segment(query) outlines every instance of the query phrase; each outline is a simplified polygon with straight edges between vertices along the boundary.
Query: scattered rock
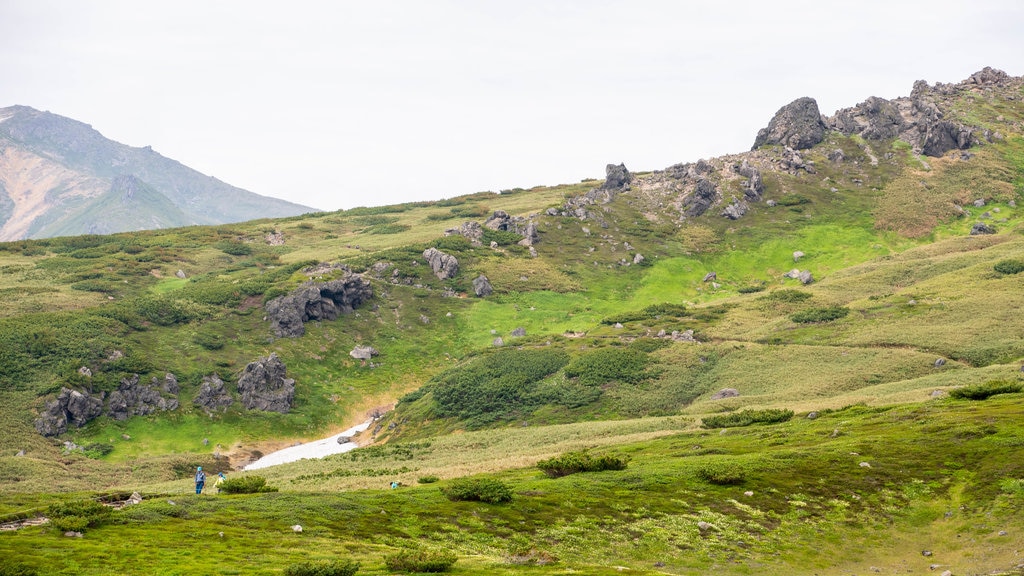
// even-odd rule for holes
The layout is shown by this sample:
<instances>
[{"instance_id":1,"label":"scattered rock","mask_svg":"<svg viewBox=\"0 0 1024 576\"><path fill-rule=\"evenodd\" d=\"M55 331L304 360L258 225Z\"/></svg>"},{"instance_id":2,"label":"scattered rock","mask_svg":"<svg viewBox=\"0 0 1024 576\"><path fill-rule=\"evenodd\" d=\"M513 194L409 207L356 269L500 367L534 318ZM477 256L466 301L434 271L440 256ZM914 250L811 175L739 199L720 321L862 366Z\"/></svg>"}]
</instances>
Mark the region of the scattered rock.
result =
<instances>
[{"instance_id":1,"label":"scattered rock","mask_svg":"<svg viewBox=\"0 0 1024 576\"><path fill-rule=\"evenodd\" d=\"M64 433L70 424L80 427L103 413L103 402L102 398L94 396L64 387L55 399L47 403L44 409L34 424L37 432L44 436L54 436Z\"/></svg>"},{"instance_id":2,"label":"scattered rock","mask_svg":"<svg viewBox=\"0 0 1024 576\"><path fill-rule=\"evenodd\" d=\"M946 359L940 357L934 361L934 367L937 368L944 366L946 363Z\"/></svg>"},{"instance_id":3,"label":"scattered rock","mask_svg":"<svg viewBox=\"0 0 1024 576\"><path fill-rule=\"evenodd\" d=\"M713 272L709 272L704 276L702 281L706 283L712 281L717 280L717 276L716 272L712 271Z\"/></svg>"},{"instance_id":4,"label":"scattered rock","mask_svg":"<svg viewBox=\"0 0 1024 576\"><path fill-rule=\"evenodd\" d=\"M175 274L176 277L180 279L186 279L187 277L186 273L183 270L179 269Z\"/></svg>"},{"instance_id":5,"label":"scattered rock","mask_svg":"<svg viewBox=\"0 0 1024 576\"><path fill-rule=\"evenodd\" d=\"M794 251L793 254L793 258L794 262L798 261L803 257L805 256L805 253L801 251Z\"/></svg>"},{"instance_id":6,"label":"scattered rock","mask_svg":"<svg viewBox=\"0 0 1024 576\"><path fill-rule=\"evenodd\" d=\"M521 327L517 327L509 334L513 337L522 337L526 336L526 332L525 328Z\"/></svg>"},{"instance_id":7,"label":"scattered rock","mask_svg":"<svg viewBox=\"0 0 1024 576\"><path fill-rule=\"evenodd\" d=\"M985 223L981 222L976 222L972 227L970 231L970 235L982 235L995 234L997 229Z\"/></svg>"},{"instance_id":8,"label":"scattered rock","mask_svg":"<svg viewBox=\"0 0 1024 576\"><path fill-rule=\"evenodd\" d=\"M457 275L459 268L458 260L453 256L445 253L433 247L427 249L423 252L423 256L429 264L433 272L438 279L443 280L450 279Z\"/></svg>"},{"instance_id":9,"label":"scattered rock","mask_svg":"<svg viewBox=\"0 0 1024 576\"><path fill-rule=\"evenodd\" d=\"M610 164L606 164L606 179L601 188L608 190L617 190L628 189L633 177L623 163L618 165Z\"/></svg>"},{"instance_id":10,"label":"scattered rock","mask_svg":"<svg viewBox=\"0 0 1024 576\"><path fill-rule=\"evenodd\" d=\"M137 491L132 493L130 497L125 501L126 505L136 505L142 502L144 498Z\"/></svg>"},{"instance_id":11,"label":"scattered rock","mask_svg":"<svg viewBox=\"0 0 1024 576\"><path fill-rule=\"evenodd\" d=\"M871 468L871 467L870 463L866 462L860 462L859 465L860 467L865 468Z\"/></svg>"},{"instance_id":12,"label":"scattered rock","mask_svg":"<svg viewBox=\"0 0 1024 576\"><path fill-rule=\"evenodd\" d=\"M922 555L926 557L930 557L934 555L933 554L932 551L928 550L923 550L922 553Z\"/></svg>"},{"instance_id":13,"label":"scattered rock","mask_svg":"<svg viewBox=\"0 0 1024 576\"><path fill-rule=\"evenodd\" d=\"M492 345L496 347L500 347L504 345L504 341L501 337L497 337L492 341Z\"/></svg>"},{"instance_id":14,"label":"scattered rock","mask_svg":"<svg viewBox=\"0 0 1024 576\"><path fill-rule=\"evenodd\" d=\"M85 366L81 366L77 371L79 375L80 375L87 378L91 378L92 376L92 370Z\"/></svg>"},{"instance_id":15,"label":"scattered rock","mask_svg":"<svg viewBox=\"0 0 1024 576\"><path fill-rule=\"evenodd\" d=\"M633 264L636 265L643 263L645 259L643 255L637 252L634 256L633 260Z\"/></svg>"},{"instance_id":16,"label":"scattered rock","mask_svg":"<svg viewBox=\"0 0 1024 576\"><path fill-rule=\"evenodd\" d=\"M343 444L348 443L352 441L352 437L348 436L340 436L336 439L338 444Z\"/></svg>"},{"instance_id":17,"label":"scattered rock","mask_svg":"<svg viewBox=\"0 0 1024 576\"><path fill-rule=\"evenodd\" d=\"M472 281L474 293L477 297L485 297L489 295L493 292L493 288L486 276L480 275Z\"/></svg>"},{"instance_id":18,"label":"scattered rock","mask_svg":"<svg viewBox=\"0 0 1024 576\"><path fill-rule=\"evenodd\" d=\"M807 414L806 418L812 420L816 419L819 417L819 413L816 411L812 411Z\"/></svg>"},{"instance_id":19,"label":"scattered rock","mask_svg":"<svg viewBox=\"0 0 1024 576\"><path fill-rule=\"evenodd\" d=\"M725 388L713 394L710 398L711 400L715 400L734 397L739 397L740 395L739 391L734 388Z\"/></svg>"},{"instance_id":20,"label":"scattered rock","mask_svg":"<svg viewBox=\"0 0 1024 576\"><path fill-rule=\"evenodd\" d=\"M379 354L377 350L371 346L365 345L356 345L350 352L349 354L352 358L366 361Z\"/></svg>"},{"instance_id":21,"label":"scattered rock","mask_svg":"<svg viewBox=\"0 0 1024 576\"><path fill-rule=\"evenodd\" d=\"M242 397L242 403L246 408L251 410L272 411L280 413L288 413L295 394L295 380L287 377L285 365L274 352L267 357L261 358L247 365L237 383L237 388Z\"/></svg>"},{"instance_id":22,"label":"scattered rock","mask_svg":"<svg viewBox=\"0 0 1024 576\"><path fill-rule=\"evenodd\" d=\"M705 535L709 531L713 530L715 531L719 531L718 527L713 524L703 521L698 521L697 526L701 534L701 535Z\"/></svg>"},{"instance_id":23,"label":"scattered rock","mask_svg":"<svg viewBox=\"0 0 1024 576\"><path fill-rule=\"evenodd\" d=\"M290 526L293 531L293 532L300 533L303 531L303 527L301 525L295 524L297 525Z\"/></svg>"},{"instance_id":24,"label":"scattered rock","mask_svg":"<svg viewBox=\"0 0 1024 576\"><path fill-rule=\"evenodd\" d=\"M64 537L69 537L82 538L83 536L84 535L80 532L76 531L68 531L64 532Z\"/></svg>"},{"instance_id":25,"label":"scattered rock","mask_svg":"<svg viewBox=\"0 0 1024 576\"><path fill-rule=\"evenodd\" d=\"M15 457L23 457L27 454L26 453L24 449L20 449L15 455Z\"/></svg>"},{"instance_id":26,"label":"scattered rock","mask_svg":"<svg viewBox=\"0 0 1024 576\"><path fill-rule=\"evenodd\" d=\"M460 235L468 239L473 246L481 246L484 232L482 227L479 222L471 221L466 221L458 228L449 229L444 232L445 236Z\"/></svg>"},{"instance_id":27,"label":"scattered rock","mask_svg":"<svg viewBox=\"0 0 1024 576\"><path fill-rule=\"evenodd\" d=\"M134 374L129 378L122 379L117 390L111 392L109 396L107 413L112 419L122 421L132 416L153 414L158 411L176 410L179 406L178 398L166 398L162 396L156 387L140 384L140 378L138 374Z\"/></svg>"},{"instance_id":28,"label":"scattered rock","mask_svg":"<svg viewBox=\"0 0 1024 576\"><path fill-rule=\"evenodd\" d=\"M814 279L812 273L809 271L801 271L797 278L801 283L805 285L813 283Z\"/></svg>"},{"instance_id":29,"label":"scattered rock","mask_svg":"<svg viewBox=\"0 0 1024 576\"><path fill-rule=\"evenodd\" d=\"M749 490L744 492L744 495L748 497L752 497L754 494L754 492Z\"/></svg>"}]
</instances>

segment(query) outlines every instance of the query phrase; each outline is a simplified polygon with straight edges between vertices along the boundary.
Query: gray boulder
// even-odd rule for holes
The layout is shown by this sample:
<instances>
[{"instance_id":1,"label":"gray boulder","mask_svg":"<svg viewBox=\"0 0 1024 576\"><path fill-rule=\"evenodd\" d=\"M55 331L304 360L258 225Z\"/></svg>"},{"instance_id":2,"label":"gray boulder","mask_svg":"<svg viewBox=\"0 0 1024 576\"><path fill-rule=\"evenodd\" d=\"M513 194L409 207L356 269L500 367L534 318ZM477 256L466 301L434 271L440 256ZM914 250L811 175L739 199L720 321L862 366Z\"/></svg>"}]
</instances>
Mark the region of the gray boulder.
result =
<instances>
[{"instance_id":1,"label":"gray boulder","mask_svg":"<svg viewBox=\"0 0 1024 576\"><path fill-rule=\"evenodd\" d=\"M752 201L757 201L761 199L764 191L764 185L762 176L759 170L750 165L745 158L741 165L737 168L737 172L748 180L743 182L744 194L746 198Z\"/></svg>"},{"instance_id":2,"label":"gray boulder","mask_svg":"<svg viewBox=\"0 0 1024 576\"><path fill-rule=\"evenodd\" d=\"M787 146L797 150L810 148L823 140L826 128L825 124L822 120L816 101L812 98L802 97L779 109L766 128L760 130L751 149L755 150L765 145L778 145Z\"/></svg>"},{"instance_id":3,"label":"gray boulder","mask_svg":"<svg viewBox=\"0 0 1024 576\"><path fill-rule=\"evenodd\" d=\"M877 140L897 137L906 127L906 123L896 103L883 98L871 97L854 107L838 111L835 116L829 119L829 127L845 134L861 134L864 138ZM844 158L841 149L836 159L830 153L829 160L840 161Z\"/></svg>"},{"instance_id":4,"label":"gray boulder","mask_svg":"<svg viewBox=\"0 0 1024 576\"><path fill-rule=\"evenodd\" d=\"M176 376L172 373L166 373L162 381L160 381L154 376L151 384L155 387L160 386L164 392L174 395L177 395L179 391L179 384Z\"/></svg>"},{"instance_id":5,"label":"gray boulder","mask_svg":"<svg viewBox=\"0 0 1024 576\"><path fill-rule=\"evenodd\" d=\"M519 245L530 247L537 243L540 239L536 223L532 220L529 220L522 231L523 239L518 242Z\"/></svg>"},{"instance_id":6,"label":"gray boulder","mask_svg":"<svg viewBox=\"0 0 1024 576\"><path fill-rule=\"evenodd\" d=\"M490 229L500 231L508 231L512 223L512 218L505 210L495 210L492 214L484 223L483 226Z\"/></svg>"},{"instance_id":7,"label":"gray boulder","mask_svg":"<svg viewBox=\"0 0 1024 576\"><path fill-rule=\"evenodd\" d=\"M715 400L734 397L739 397L740 395L739 390L732 388L725 388L713 394L710 398L711 400Z\"/></svg>"},{"instance_id":8,"label":"gray boulder","mask_svg":"<svg viewBox=\"0 0 1024 576\"><path fill-rule=\"evenodd\" d=\"M234 400L229 393L225 390L224 383L217 374L204 376L199 390L193 399L193 403L203 408L208 414L218 409L225 409L232 404Z\"/></svg>"},{"instance_id":9,"label":"gray boulder","mask_svg":"<svg viewBox=\"0 0 1024 576\"><path fill-rule=\"evenodd\" d=\"M427 249L423 252L423 256L429 264L433 272L440 280L444 280L452 278L458 273L459 265L456 258L437 249L432 247Z\"/></svg>"},{"instance_id":10,"label":"gray boulder","mask_svg":"<svg viewBox=\"0 0 1024 576\"><path fill-rule=\"evenodd\" d=\"M521 327L516 327L510 334L510 336L515 337L522 337L526 336L526 332L525 328Z\"/></svg>"},{"instance_id":11,"label":"gray boulder","mask_svg":"<svg viewBox=\"0 0 1024 576\"><path fill-rule=\"evenodd\" d=\"M238 391L241 395L243 404L247 409L288 413L295 394L295 380L287 377L285 364L277 357L276 353L272 353L269 357L261 358L247 365L237 383Z\"/></svg>"},{"instance_id":12,"label":"gray boulder","mask_svg":"<svg viewBox=\"0 0 1024 576\"><path fill-rule=\"evenodd\" d=\"M80 427L103 413L103 399L88 394L66 388L62 388L56 399L47 403L44 410L34 424L37 432L44 436L55 436L65 432L70 424Z\"/></svg>"},{"instance_id":13,"label":"gray boulder","mask_svg":"<svg viewBox=\"0 0 1024 576\"><path fill-rule=\"evenodd\" d=\"M325 282L307 282L292 292L269 301L266 306L267 316L271 323L272 330L279 337L298 337L304 334L304 323L309 321L334 320L340 315L349 313L373 296L372 287L361 275L347 272L342 278Z\"/></svg>"},{"instance_id":14,"label":"gray boulder","mask_svg":"<svg viewBox=\"0 0 1024 576\"><path fill-rule=\"evenodd\" d=\"M734 198L732 203L731 203L724 208L720 215L731 220L738 220L747 213L749 207L745 202Z\"/></svg>"},{"instance_id":15,"label":"gray boulder","mask_svg":"<svg viewBox=\"0 0 1024 576\"><path fill-rule=\"evenodd\" d=\"M494 291L489 281L486 276L480 275L472 281L474 292L477 297L485 297L489 295Z\"/></svg>"},{"instance_id":16,"label":"gray boulder","mask_svg":"<svg viewBox=\"0 0 1024 576\"><path fill-rule=\"evenodd\" d=\"M349 353L352 358L366 361L379 354L377 350L371 346L360 345L356 345L350 353Z\"/></svg>"},{"instance_id":17,"label":"gray boulder","mask_svg":"<svg viewBox=\"0 0 1024 576\"><path fill-rule=\"evenodd\" d=\"M971 226L970 235L982 235L995 234L997 229L985 223L981 222L978 222Z\"/></svg>"},{"instance_id":18,"label":"gray boulder","mask_svg":"<svg viewBox=\"0 0 1024 576\"><path fill-rule=\"evenodd\" d=\"M444 234L447 236L460 235L468 239L473 246L482 246L483 228L479 222L473 221L468 221L463 223L460 227L446 230Z\"/></svg>"},{"instance_id":19,"label":"gray boulder","mask_svg":"<svg viewBox=\"0 0 1024 576\"><path fill-rule=\"evenodd\" d=\"M611 164L606 164L606 179L601 188L607 190L628 190L629 186L632 181L632 176L626 167L622 164L617 165Z\"/></svg>"},{"instance_id":20,"label":"gray boulder","mask_svg":"<svg viewBox=\"0 0 1024 576\"><path fill-rule=\"evenodd\" d=\"M814 282L813 276L811 272L806 270L800 272L797 278L801 283L805 285L810 284Z\"/></svg>"}]
</instances>

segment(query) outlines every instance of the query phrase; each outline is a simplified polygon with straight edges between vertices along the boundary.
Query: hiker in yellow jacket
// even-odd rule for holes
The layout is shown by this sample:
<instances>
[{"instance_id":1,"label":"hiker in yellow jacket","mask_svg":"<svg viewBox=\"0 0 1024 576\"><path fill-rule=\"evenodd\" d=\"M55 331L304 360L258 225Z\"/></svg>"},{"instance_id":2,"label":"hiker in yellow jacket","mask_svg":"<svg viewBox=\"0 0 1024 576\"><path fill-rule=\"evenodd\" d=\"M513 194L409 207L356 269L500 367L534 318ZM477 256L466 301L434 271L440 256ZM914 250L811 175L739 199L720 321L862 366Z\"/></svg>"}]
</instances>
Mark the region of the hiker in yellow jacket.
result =
<instances>
[{"instance_id":1,"label":"hiker in yellow jacket","mask_svg":"<svg viewBox=\"0 0 1024 576\"><path fill-rule=\"evenodd\" d=\"M221 487L226 479L224 472L220 472L213 486L217 489L217 493L221 493Z\"/></svg>"}]
</instances>

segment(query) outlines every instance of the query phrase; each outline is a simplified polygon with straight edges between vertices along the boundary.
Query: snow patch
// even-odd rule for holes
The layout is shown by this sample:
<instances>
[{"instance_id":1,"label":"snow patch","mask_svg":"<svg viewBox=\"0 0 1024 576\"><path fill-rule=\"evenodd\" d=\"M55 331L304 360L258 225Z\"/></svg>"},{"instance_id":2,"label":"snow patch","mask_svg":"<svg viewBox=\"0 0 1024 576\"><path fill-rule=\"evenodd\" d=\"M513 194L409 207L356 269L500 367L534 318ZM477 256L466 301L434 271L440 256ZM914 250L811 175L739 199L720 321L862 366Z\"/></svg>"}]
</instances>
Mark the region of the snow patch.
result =
<instances>
[{"instance_id":1,"label":"snow patch","mask_svg":"<svg viewBox=\"0 0 1024 576\"><path fill-rule=\"evenodd\" d=\"M290 447L268 454L244 467L245 471L254 470L305 459L318 459L329 455L347 452L359 447L353 442L338 443L338 438L342 436L350 436L368 429L373 420L371 419L331 437Z\"/></svg>"}]
</instances>

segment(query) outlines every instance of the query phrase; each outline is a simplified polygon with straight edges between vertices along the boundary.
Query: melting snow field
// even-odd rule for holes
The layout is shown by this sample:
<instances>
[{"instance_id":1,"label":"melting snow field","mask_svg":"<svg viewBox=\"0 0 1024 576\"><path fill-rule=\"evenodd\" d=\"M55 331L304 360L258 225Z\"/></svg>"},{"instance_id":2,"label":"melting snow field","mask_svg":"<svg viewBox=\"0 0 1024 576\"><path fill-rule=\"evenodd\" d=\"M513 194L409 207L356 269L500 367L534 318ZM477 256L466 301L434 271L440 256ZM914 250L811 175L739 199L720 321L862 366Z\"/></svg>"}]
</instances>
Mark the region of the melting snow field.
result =
<instances>
[{"instance_id":1,"label":"melting snow field","mask_svg":"<svg viewBox=\"0 0 1024 576\"><path fill-rule=\"evenodd\" d=\"M330 437L290 447L268 454L244 467L243 470L254 470L305 459L321 458L333 454L348 452L358 446L353 442L338 443L338 438L344 436L351 436L367 429L373 421L372 419Z\"/></svg>"}]
</instances>

